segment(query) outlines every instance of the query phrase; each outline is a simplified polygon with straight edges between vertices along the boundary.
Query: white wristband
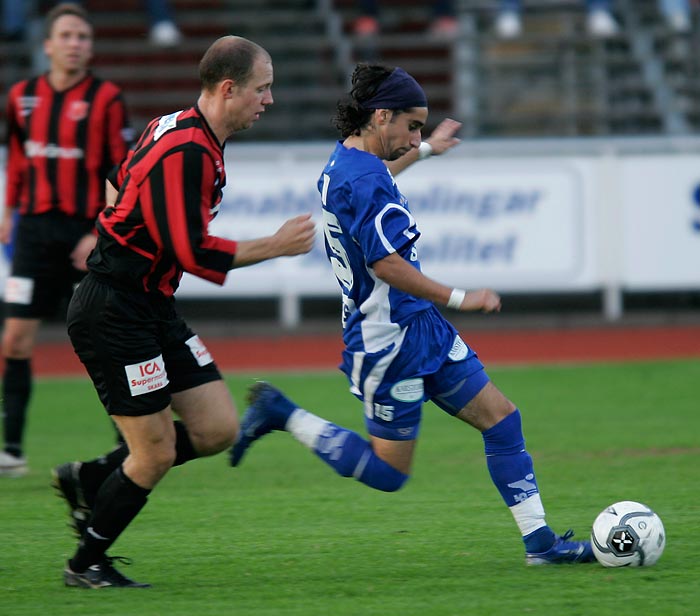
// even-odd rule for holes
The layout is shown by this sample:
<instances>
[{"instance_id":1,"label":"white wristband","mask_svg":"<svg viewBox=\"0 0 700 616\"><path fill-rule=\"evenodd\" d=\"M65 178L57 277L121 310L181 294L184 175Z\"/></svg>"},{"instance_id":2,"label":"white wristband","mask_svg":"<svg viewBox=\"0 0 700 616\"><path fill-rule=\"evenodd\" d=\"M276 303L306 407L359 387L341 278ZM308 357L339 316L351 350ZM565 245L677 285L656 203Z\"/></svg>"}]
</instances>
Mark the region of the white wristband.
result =
<instances>
[{"instance_id":1,"label":"white wristband","mask_svg":"<svg viewBox=\"0 0 700 616\"><path fill-rule=\"evenodd\" d=\"M422 141L418 149L418 160L422 160L429 157L433 154L433 149L432 145L428 142Z\"/></svg>"},{"instance_id":2,"label":"white wristband","mask_svg":"<svg viewBox=\"0 0 700 616\"><path fill-rule=\"evenodd\" d=\"M451 293L451 294L447 303L447 307L452 309L459 310L464 300L466 295L466 291L461 289L454 288Z\"/></svg>"}]
</instances>

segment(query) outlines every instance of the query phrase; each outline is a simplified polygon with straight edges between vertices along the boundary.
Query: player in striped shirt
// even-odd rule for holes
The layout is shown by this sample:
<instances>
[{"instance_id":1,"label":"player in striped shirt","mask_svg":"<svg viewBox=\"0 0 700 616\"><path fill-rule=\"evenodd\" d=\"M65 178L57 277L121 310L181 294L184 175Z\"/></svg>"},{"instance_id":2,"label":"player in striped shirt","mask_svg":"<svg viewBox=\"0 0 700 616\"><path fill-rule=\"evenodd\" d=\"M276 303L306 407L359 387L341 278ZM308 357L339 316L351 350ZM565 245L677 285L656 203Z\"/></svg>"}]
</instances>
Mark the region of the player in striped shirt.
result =
<instances>
[{"instance_id":1,"label":"player in striped shirt","mask_svg":"<svg viewBox=\"0 0 700 616\"><path fill-rule=\"evenodd\" d=\"M19 475L27 471L23 448L25 419L32 386L31 358L41 319L53 316L85 272L85 259L95 244L94 221L105 205L104 186L108 171L125 157L131 137L125 106L118 86L93 75L88 68L93 46L93 30L85 10L74 3L56 5L47 15L44 48L50 62L48 73L15 84L9 91L7 108L8 164L4 217L0 223L0 241L7 244L15 234L12 268L5 287L5 317L2 348L4 358L3 397L5 450L0 452L0 474Z\"/></svg>"},{"instance_id":2,"label":"player in striped shirt","mask_svg":"<svg viewBox=\"0 0 700 616\"><path fill-rule=\"evenodd\" d=\"M284 223L272 236L239 242L210 235L207 228L218 210L226 178L223 163L223 145L230 136L253 125L272 102L273 66L268 52L253 42L229 35L213 43L200 62L201 93L196 106L152 120L113 178L115 201L98 216L98 244L88 260L89 273L76 290L68 310L68 331L75 349L91 377L100 398L127 442L98 461L67 463L55 469L55 485L69 503L73 523L81 538L77 550L64 569L65 585L89 588L145 586L122 575L106 552L144 506L151 491L172 466L225 450L234 442L239 427L234 402L209 351L176 310L173 295L184 271L222 285L229 270L278 257L310 252L315 233L310 214L297 216Z\"/></svg>"}]
</instances>

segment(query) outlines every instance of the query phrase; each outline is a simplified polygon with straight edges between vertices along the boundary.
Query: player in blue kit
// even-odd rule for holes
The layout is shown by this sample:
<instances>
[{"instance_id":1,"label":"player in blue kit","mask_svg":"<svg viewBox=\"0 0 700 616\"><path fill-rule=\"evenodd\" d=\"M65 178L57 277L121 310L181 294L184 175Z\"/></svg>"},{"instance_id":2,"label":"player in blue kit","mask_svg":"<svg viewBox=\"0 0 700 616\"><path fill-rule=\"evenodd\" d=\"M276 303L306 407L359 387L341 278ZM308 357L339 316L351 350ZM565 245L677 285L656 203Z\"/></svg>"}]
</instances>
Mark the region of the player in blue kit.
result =
<instances>
[{"instance_id":1,"label":"player in blue kit","mask_svg":"<svg viewBox=\"0 0 700 616\"><path fill-rule=\"evenodd\" d=\"M458 141L453 137L460 124L450 121L442 122L425 143L420 138L428 116L427 98L419 84L403 69L361 64L354 71L349 99L340 103L335 121L342 135L318 182L321 199L326 251L342 291L344 352L341 370L347 375L351 391L363 404L369 440L298 407L269 383L253 384L238 440L231 451L231 464L236 467L250 444L272 430L287 430L341 475L354 478L375 489L390 492L400 489L409 477L424 402L430 400L447 413L481 431L484 442L487 465L493 481L513 515L524 539L527 565L594 561L589 541L571 541L571 530L560 537L547 525L530 454L526 451L519 410L490 381L479 358L435 306L440 305L462 311L500 311L500 297L490 289L468 291L443 285L421 273L418 240L421 234L406 200L397 186L393 175L425 155L441 153Z\"/></svg>"}]
</instances>

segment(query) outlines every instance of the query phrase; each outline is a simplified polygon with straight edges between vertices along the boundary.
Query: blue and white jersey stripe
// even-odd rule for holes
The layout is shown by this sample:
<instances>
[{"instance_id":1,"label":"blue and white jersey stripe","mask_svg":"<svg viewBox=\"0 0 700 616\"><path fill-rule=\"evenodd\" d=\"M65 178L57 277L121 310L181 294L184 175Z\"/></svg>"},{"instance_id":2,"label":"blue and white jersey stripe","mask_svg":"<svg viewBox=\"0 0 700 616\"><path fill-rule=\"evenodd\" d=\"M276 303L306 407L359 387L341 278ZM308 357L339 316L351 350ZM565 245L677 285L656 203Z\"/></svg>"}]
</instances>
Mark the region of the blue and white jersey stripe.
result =
<instances>
[{"instance_id":1,"label":"blue and white jersey stripe","mask_svg":"<svg viewBox=\"0 0 700 616\"><path fill-rule=\"evenodd\" d=\"M343 294L343 316L344 338L347 349L356 353L375 353L400 342L405 325L418 313L431 307L431 302L409 295L391 287L376 277L371 266L377 261L396 252L420 271L420 265L415 244L420 234L405 197L401 194L391 173L380 159L372 154L352 148L348 149L339 142L324 169L318 183L323 205L323 222L326 251Z\"/></svg>"}]
</instances>

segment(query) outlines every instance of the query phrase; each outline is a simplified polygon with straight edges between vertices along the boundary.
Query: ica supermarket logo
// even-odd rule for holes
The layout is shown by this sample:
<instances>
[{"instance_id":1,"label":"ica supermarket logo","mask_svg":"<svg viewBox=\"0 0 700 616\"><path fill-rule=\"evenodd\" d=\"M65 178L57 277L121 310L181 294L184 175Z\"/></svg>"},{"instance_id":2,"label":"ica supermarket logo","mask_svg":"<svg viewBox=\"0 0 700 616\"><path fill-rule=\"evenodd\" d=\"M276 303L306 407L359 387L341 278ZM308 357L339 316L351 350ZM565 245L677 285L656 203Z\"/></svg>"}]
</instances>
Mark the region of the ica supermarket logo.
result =
<instances>
[{"instance_id":1,"label":"ica supermarket logo","mask_svg":"<svg viewBox=\"0 0 700 616\"><path fill-rule=\"evenodd\" d=\"M126 378L127 376L130 391L132 396L136 396L165 387L169 382L163 361L162 355L139 363L125 366Z\"/></svg>"}]
</instances>

